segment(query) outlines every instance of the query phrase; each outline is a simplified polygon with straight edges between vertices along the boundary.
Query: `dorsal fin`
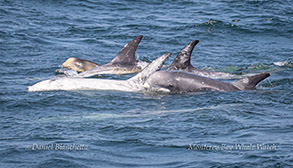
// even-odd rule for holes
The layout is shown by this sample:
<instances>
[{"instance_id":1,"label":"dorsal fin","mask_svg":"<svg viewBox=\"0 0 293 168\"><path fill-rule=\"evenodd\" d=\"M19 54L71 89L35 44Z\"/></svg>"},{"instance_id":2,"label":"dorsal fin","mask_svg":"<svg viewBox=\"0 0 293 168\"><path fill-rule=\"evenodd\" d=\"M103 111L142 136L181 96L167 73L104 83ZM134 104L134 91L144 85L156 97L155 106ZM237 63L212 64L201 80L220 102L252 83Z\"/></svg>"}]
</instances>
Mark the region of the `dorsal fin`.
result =
<instances>
[{"instance_id":1,"label":"dorsal fin","mask_svg":"<svg viewBox=\"0 0 293 168\"><path fill-rule=\"evenodd\" d=\"M189 67L193 67L190 62L192 52L194 48L199 41L200 40L194 40L192 41L184 47L176 57L173 62L169 67L168 70L176 70L185 69Z\"/></svg>"},{"instance_id":2,"label":"dorsal fin","mask_svg":"<svg viewBox=\"0 0 293 168\"><path fill-rule=\"evenodd\" d=\"M133 64L137 61L135 57L136 50L139 44L143 37L142 35L135 37L132 41L128 42L118 53L111 62L113 64L119 63L120 64Z\"/></svg>"},{"instance_id":3,"label":"dorsal fin","mask_svg":"<svg viewBox=\"0 0 293 168\"><path fill-rule=\"evenodd\" d=\"M149 76L155 72L161 69L166 60L171 56L171 53L166 53L164 54L153 61L148 65L139 73L133 77L127 80L130 81L142 84L146 81Z\"/></svg>"},{"instance_id":4,"label":"dorsal fin","mask_svg":"<svg viewBox=\"0 0 293 168\"><path fill-rule=\"evenodd\" d=\"M259 73L261 74L257 74L249 77L246 77L242 79L231 83L233 85L239 89L242 90L251 90L255 89L255 86L260 82L266 78L270 76L270 74L268 73Z\"/></svg>"}]
</instances>

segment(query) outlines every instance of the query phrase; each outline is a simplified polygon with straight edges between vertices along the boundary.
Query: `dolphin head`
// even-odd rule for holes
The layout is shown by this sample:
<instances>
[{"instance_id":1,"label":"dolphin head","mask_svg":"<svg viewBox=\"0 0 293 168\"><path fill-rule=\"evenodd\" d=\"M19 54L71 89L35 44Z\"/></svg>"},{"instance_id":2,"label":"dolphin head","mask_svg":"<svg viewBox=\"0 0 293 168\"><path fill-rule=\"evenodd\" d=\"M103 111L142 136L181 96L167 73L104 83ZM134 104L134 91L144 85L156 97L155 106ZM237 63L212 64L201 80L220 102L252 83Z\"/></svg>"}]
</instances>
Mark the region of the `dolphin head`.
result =
<instances>
[{"instance_id":1,"label":"dolphin head","mask_svg":"<svg viewBox=\"0 0 293 168\"><path fill-rule=\"evenodd\" d=\"M95 67L99 66L99 65L90 61L77 58L71 57L72 58L68 58L62 65L63 68L66 68L75 70L79 72L81 72L86 71Z\"/></svg>"}]
</instances>

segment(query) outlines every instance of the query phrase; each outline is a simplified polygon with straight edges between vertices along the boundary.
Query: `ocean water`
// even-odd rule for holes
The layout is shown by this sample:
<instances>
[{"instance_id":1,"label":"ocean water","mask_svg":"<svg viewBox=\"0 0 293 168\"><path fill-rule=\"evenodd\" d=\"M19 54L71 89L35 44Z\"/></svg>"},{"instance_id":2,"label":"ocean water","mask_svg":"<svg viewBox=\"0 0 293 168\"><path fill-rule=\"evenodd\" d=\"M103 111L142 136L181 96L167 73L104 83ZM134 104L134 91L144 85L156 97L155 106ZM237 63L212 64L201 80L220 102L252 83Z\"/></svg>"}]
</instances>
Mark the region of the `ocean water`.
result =
<instances>
[{"instance_id":1,"label":"ocean water","mask_svg":"<svg viewBox=\"0 0 293 168\"><path fill-rule=\"evenodd\" d=\"M0 140L0 167L157 167L293 167L293 107L292 103L293 91L292 85L293 79L293 2L289 0L247 0L243 1L229 0L206 1L192 0L173 1L143 0L138 2L131 0L116 1L72 0L31 0L27 1L11 0L0 0ZM166 64L170 64L181 49L192 40L200 40L192 55L192 64L200 68L224 72L248 74L268 71L272 75L258 85L257 90L233 92L206 92L170 95L161 95L106 91L79 91L69 92L61 91L28 93L27 87L45 79L56 76L55 70L61 68L61 64L69 57L76 57L93 61L104 65L113 58L123 45L138 35L145 35L137 50L137 59L149 62L166 52L173 52ZM106 75L100 78L127 79L132 75L124 76Z\"/></svg>"}]
</instances>

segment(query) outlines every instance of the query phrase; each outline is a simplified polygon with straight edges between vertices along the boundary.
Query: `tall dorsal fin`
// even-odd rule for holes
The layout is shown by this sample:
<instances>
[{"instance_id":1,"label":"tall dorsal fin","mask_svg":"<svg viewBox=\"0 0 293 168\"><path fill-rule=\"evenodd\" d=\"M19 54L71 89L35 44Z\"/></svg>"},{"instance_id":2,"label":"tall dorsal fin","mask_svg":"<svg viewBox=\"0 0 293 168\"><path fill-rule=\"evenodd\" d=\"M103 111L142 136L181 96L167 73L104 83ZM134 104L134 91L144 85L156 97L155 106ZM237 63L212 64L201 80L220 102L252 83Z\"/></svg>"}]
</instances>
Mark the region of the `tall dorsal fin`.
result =
<instances>
[{"instance_id":1,"label":"tall dorsal fin","mask_svg":"<svg viewBox=\"0 0 293 168\"><path fill-rule=\"evenodd\" d=\"M249 77L246 77L242 79L231 83L233 85L239 89L242 90L251 90L255 89L255 86L260 82L270 76L270 74L268 73L259 73L261 74L257 74Z\"/></svg>"},{"instance_id":2,"label":"tall dorsal fin","mask_svg":"<svg viewBox=\"0 0 293 168\"><path fill-rule=\"evenodd\" d=\"M189 67L193 67L190 62L192 52L194 48L199 41L200 40L194 40L192 41L184 47L176 57L173 62L168 69L169 70L176 70L185 69Z\"/></svg>"},{"instance_id":3,"label":"tall dorsal fin","mask_svg":"<svg viewBox=\"0 0 293 168\"><path fill-rule=\"evenodd\" d=\"M132 64L136 63L136 59L135 56L136 50L139 44L143 37L142 35L135 37L132 41L128 42L118 53L111 62L113 64L119 63L120 64Z\"/></svg>"},{"instance_id":4,"label":"tall dorsal fin","mask_svg":"<svg viewBox=\"0 0 293 168\"><path fill-rule=\"evenodd\" d=\"M133 77L127 80L130 81L142 84L147 80L150 75L157 71L161 69L166 60L171 56L171 53L166 53L164 54L153 61L148 65L139 73Z\"/></svg>"}]
</instances>

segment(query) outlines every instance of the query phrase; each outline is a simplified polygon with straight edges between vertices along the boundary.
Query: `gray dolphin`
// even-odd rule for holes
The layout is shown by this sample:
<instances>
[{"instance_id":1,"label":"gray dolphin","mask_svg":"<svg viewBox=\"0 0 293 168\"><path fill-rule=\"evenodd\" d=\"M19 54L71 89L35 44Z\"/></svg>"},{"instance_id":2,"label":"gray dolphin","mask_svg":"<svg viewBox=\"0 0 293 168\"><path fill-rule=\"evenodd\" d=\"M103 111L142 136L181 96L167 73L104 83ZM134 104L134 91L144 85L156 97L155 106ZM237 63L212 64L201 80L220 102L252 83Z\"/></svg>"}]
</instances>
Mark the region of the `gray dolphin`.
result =
<instances>
[{"instance_id":1,"label":"gray dolphin","mask_svg":"<svg viewBox=\"0 0 293 168\"><path fill-rule=\"evenodd\" d=\"M139 44L143 37L142 35L136 37L131 41L124 46L118 53L111 62L101 66L98 66L83 72L75 76L76 77L88 77L100 74L120 74L118 75L125 74L130 74L139 72L144 68L144 64L139 64L135 57L136 50Z\"/></svg>"},{"instance_id":2,"label":"gray dolphin","mask_svg":"<svg viewBox=\"0 0 293 168\"><path fill-rule=\"evenodd\" d=\"M244 78L240 80L231 83L227 83L217 80L205 77L190 73L182 71L159 71L153 73L146 81L144 85L147 88L149 88L155 91L161 91L169 93L181 93L201 91L226 91L230 92L232 91L249 90L253 90L258 83L271 75L268 73L263 73Z\"/></svg>"},{"instance_id":3,"label":"gray dolphin","mask_svg":"<svg viewBox=\"0 0 293 168\"><path fill-rule=\"evenodd\" d=\"M199 40L193 40L188 44L181 50L167 70L171 71L172 70L179 70L189 72L198 75L215 79L231 78L235 76L235 75L227 73L221 72L208 71L206 70L200 69L195 67L190 63L191 57L192 52L195 46L198 44Z\"/></svg>"}]
</instances>

